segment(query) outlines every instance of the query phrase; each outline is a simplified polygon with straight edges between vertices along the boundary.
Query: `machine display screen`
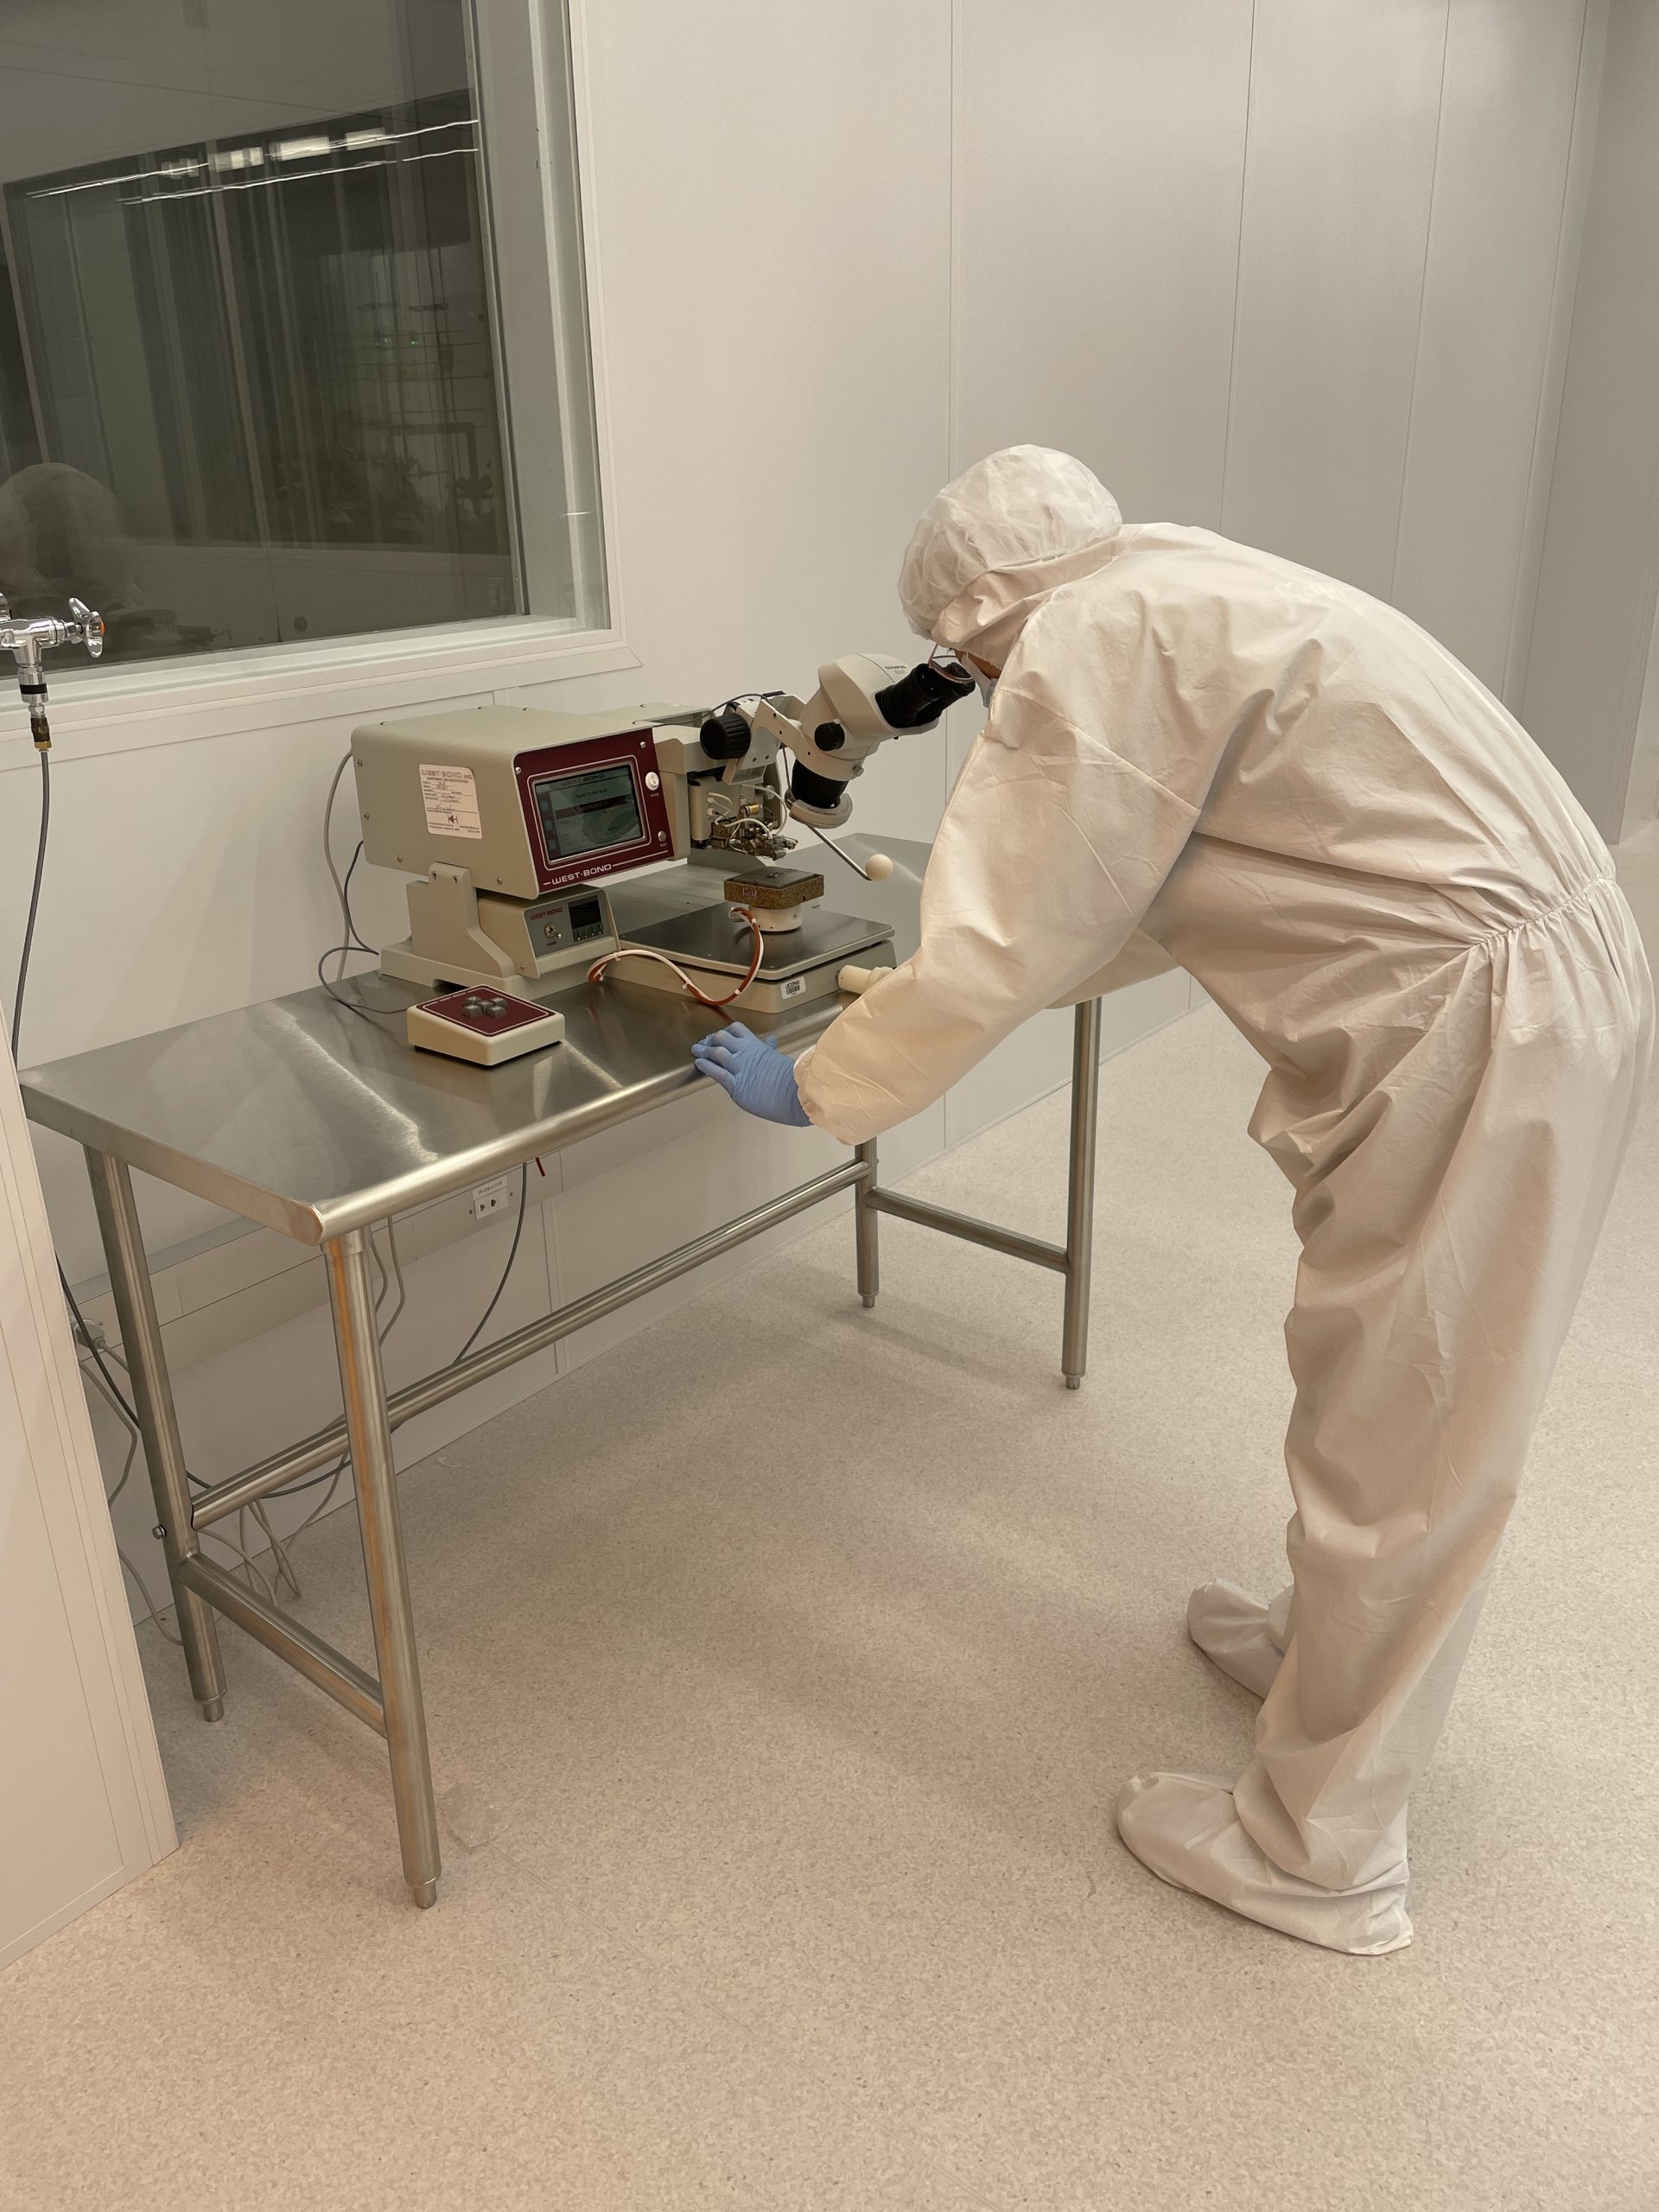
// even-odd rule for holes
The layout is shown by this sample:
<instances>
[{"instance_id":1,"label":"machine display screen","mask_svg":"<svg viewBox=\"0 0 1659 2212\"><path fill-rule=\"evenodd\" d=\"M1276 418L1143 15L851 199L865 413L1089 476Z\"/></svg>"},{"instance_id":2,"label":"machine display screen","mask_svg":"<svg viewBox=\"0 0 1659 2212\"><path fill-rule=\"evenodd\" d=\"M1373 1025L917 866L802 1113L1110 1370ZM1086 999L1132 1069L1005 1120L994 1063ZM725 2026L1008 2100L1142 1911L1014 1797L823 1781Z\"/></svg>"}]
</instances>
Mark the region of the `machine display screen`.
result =
<instances>
[{"instance_id":1,"label":"machine display screen","mask_svg":"<svg viewBox=\"0 0 1659 2212\"><path fill-rule=\"evenodd\" d=\"M537 779L532 785L548 858L554 862L639 842L645 835L632 769L627 762L614 762L585 771Z\"/></svg>"}]
</instances>

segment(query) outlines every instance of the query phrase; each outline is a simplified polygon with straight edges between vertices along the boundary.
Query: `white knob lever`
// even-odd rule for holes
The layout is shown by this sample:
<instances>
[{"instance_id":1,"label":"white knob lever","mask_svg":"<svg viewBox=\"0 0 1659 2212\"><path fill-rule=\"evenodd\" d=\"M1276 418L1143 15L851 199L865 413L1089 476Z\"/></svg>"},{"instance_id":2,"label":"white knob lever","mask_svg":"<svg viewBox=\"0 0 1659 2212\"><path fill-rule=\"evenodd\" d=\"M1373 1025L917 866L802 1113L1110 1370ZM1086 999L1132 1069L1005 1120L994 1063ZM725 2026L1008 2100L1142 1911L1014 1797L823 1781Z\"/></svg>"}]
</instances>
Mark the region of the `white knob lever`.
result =
<instances>
[{"instance_id":1,"label":"white knob lever","mask_svg":"<svg viewBox=\"0 0 1659 2212\"><path fill-rule=\"evenodd\" d=\"M816 836L847 865L863 879L869 881L884 881L893 874L894 863L887 855L878 853L872 855L867 865L862 865L815 823L809 822L806 825L812 829Z\"/></svg>"},{"instance_id":2,"label":"white knob lever","mask_svg":"<svg viewBox=\"0 0 1659 2212\"><path fill-rule=\"evenodd\" d=\"M892 972L887 966L868 967L849 963L838 971L836 980L838 990L849 995L861 995L883 976Z\"/></svg>"}]
</instances>

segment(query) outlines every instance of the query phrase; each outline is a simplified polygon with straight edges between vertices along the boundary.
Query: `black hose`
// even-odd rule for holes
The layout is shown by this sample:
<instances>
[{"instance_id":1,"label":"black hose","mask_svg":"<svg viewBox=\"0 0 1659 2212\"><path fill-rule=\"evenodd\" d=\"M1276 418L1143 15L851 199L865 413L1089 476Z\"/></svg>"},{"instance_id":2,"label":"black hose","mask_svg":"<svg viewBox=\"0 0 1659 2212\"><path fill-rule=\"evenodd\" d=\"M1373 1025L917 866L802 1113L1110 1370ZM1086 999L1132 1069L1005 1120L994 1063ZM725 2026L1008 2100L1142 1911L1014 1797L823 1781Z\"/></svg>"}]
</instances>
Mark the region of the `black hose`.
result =
<instances>
[{"instance_id":1,"label":"black hose","mask_svg":"<svg viewBox=\"0 0 1659 2212\"><path fill-rule=\"evenodd\" d=\"M41 813L34 876L14 1000L10 1032L10 1047L14 1063L17 1061L24 1000L41 889L49 832L51 790L48 753L43 749L40 753L41 776Z\"/></svg>"}]
</instances>

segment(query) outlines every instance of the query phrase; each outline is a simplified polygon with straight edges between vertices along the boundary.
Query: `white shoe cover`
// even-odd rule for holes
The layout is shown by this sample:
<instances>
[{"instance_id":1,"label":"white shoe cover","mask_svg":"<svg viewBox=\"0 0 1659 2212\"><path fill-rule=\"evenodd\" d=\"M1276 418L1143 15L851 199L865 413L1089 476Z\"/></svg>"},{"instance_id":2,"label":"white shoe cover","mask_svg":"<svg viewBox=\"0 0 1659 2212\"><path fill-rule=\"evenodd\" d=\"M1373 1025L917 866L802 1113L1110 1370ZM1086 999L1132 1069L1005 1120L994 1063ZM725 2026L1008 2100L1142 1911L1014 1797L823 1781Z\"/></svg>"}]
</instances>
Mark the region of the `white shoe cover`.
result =
<instances>
[{"instance_id":1,"label":"white shoe cover","mask_svg":"<svg viewBox=\"0 0 1659 2212\"><path fill-rule=\"evenodd\" d=\"M1259 1698L1265 1698L1272 1686L1283 1656L1281 1643L1275 1641L1274 1614L1275 1611L1226 1580L1216 1580L1193 1591L1189 1600L1186 1618L1189 1637L1199 1650L1233 1681Z\"/></svg>"},{"instance_id":2,"label":"white shoe cover","mask_svg":"<svg viewBox=\"0 0 1659 2212\"><path fill-rule=\"evenodd\" d=\"M1412 1939L1413 1929L1405 1908L1407 1869L1359 1889L1334 1892L1281 1870L1268 1859L1236 1817L1230 1783L1214 1776L1159 1773L1136 1776L1126 1785L1116 1811L1119 1834L1135 1857L1166 1883L1196 1893L1248 1919L1307 1942L1355 1955L1380 1955L1405 1947Z\"/></svg>"}]
</instances>

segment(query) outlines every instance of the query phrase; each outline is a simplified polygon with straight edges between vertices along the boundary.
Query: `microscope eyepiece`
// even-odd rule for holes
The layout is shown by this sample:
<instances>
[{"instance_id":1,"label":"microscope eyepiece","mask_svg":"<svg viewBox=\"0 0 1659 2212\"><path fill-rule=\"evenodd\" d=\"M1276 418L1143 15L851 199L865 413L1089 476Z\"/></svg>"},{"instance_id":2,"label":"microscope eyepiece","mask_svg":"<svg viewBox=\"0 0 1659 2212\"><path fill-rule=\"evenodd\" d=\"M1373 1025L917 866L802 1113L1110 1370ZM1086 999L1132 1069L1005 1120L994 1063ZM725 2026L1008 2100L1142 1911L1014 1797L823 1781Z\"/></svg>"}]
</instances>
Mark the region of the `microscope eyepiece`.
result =
<instances>
[{"instance_id":1,"label":"microscope eyepiece","mask_svg":"<svg viewBox=\"0 0 1659 2212\"><path fill-rule=\"evenodd\" d=\"M910 733L934 727L947 708L970 695L975 688L972 678L964 673L958 681L932 662L924 662L892 684L874 695L874 704L892 730Z\"/></svg>"}]
</instances>

